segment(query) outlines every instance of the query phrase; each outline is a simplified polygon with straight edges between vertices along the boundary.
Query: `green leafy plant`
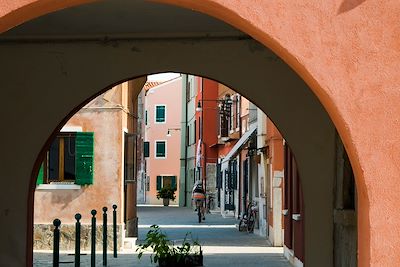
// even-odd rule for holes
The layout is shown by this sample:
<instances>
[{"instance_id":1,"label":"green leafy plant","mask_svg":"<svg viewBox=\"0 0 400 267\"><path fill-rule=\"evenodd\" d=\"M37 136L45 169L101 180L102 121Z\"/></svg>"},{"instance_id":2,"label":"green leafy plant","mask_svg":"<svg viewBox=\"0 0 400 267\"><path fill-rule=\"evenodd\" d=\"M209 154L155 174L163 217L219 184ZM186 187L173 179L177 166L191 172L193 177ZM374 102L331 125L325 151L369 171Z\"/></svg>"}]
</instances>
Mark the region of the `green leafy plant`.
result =
<instances>
[{"instance_id":1,"label":"green leafy plant","mask_svg":"<svg viewBox=\"0 0 400 267\"><path fill-rule=\"evenodd\" d=\"M202 255L201 246L197 240L193 240L192 236L190 232L186 233L186 234L181 246L174 246L174 243L168 239L166 234L160 230L159 225L152 225L149 231L146 235L146 238L144 243L138 246L136 250L138 252L138 257L140 260L144 252L151 251L150 259L152 263L162 262L160 261L172 263L174 262L178 264L177 266L187 261L187 257L195 255Z\"/></svg>"},{"instance_id":2,"label":"green leafy plant","mask_svg":"<svg viewBox=\"0 0 400 267\"><path fill-rule=\"evenodd\" d=\"M176 188L172 188L169 186L168 186L161 188L157 193L156 198L157 196L157 199L163 198L164 199L172 199L170 200L174 201L176 197L175 194Z\"/></svg>"}]
</instances>

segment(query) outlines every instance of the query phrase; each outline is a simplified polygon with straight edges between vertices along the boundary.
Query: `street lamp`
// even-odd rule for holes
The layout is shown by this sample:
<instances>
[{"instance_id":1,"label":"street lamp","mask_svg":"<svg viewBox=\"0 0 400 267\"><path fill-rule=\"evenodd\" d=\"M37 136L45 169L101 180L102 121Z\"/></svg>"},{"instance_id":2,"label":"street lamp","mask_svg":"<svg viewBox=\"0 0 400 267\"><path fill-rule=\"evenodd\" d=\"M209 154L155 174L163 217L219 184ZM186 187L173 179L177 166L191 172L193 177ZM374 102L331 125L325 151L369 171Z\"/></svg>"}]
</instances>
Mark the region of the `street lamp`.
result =
<instances>
[{"instance_id":1,"label":"street lamp","mask_svg":"<svg viewBox=\"0 0 400 267\"><path fill-rule=\"evenodd\" d=\"M167 133L166 137L167 135L167 137L171 137L171 131L179 131L182 129L178 128L168 128Z\"/></svg>"},{"instance_id":2,"label":"street lamp","mask_svg":"<svg viewBox=\"0 0 400 267\"><path fill-rule=\"evenodd\" d=\"M223 105L232 105L233 103L233 101L230 95L228 94L226 94L224 98L225 99L200 99L197 104L196 110L197 112L201 112L202 110L202 106L201 102L210 101L218 102L219 103Z\"/></svg>"}]
</instances>

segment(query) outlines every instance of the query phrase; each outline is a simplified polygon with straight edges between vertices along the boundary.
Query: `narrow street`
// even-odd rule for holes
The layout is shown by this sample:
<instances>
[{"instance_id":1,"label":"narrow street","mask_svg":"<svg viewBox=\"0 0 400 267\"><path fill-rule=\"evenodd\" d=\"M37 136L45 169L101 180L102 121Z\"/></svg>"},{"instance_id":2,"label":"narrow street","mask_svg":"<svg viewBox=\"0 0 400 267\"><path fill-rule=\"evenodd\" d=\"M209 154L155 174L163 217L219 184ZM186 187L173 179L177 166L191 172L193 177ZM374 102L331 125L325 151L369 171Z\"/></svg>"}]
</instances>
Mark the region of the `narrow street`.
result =
<instances>
[{"instance_id":1,"label":"narrow street","mask_svg":"<svg viewBox=\"0 0 400 267\"><path fill-rule=\"evenodd\" d=\"M187 208L148 206L142 206L138 208L139 226L139 235L137 243L141 243L144 239L151 225L156 223L165 232L170 240L179 243L185 236L186 232L191 232L194 239L198 239L204 250L204 266L208 267L227 266L239 266L254 267L258 266L277 267L289 267L290 265L284 258L282 254L282 248L277 248L269 247L265 239L256 235L240 232L236 229L235 224L236 220L233 218L224 218L217 214L207 214L205 221L200 224L197 223L196 213ZM118 254L118 258L113 258L111 253L108 254L108 266L157 266L150 263L149 254L145 254L139 262L137 255L134 251L125 251ZM34 253L34 266L52 266L52 253ZM60 255L60 266L74 266L73 262L74 257L65 253ZM90 266L90 252L86 255L82 255L81 266ZM102 255L100 252L96 257L97 266L102 266Z\"/></svg>"}]
</instances>

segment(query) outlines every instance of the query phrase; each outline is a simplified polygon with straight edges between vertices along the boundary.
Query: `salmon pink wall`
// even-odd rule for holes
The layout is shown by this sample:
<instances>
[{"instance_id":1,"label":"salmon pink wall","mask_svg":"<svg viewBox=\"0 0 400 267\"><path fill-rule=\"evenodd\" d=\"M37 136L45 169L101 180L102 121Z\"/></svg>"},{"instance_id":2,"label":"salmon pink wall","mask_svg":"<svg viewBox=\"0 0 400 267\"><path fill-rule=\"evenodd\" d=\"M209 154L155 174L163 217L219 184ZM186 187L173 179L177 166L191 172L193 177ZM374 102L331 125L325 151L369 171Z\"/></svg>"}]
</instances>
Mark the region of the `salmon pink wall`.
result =
<instances>
[{"instance_id":1,"label":"salmon pink wall","mask_svg":"<svg viewBox=\"0 0 400 267\"><path fill-rule=\"evenodd\" d=\"M145 132L145 138L150 144L150 156L146 159L147 164L146 169L147 174L150 178L150 191L147 192L146 198L146 202L152 204L162 204L162 199L158 200L156 197L157 192L156 185L156 176L160 175L173 176L177 177L176 184L177 182L176 200L170 204L179 204L179 187L181 131L177 129L180 129L181 121L181 116L182 78L180 77L152 88L147 92L146 99L146 109L148 113L148 123ZM155 123L155 105L162 104L166 105L166 123ZM166 158L155 158L155 144L156 140L162 141L166 141ZM176 130L170 130L171 137L167 137L167 131L172 128Z\"/></svg>"}]
</instances>

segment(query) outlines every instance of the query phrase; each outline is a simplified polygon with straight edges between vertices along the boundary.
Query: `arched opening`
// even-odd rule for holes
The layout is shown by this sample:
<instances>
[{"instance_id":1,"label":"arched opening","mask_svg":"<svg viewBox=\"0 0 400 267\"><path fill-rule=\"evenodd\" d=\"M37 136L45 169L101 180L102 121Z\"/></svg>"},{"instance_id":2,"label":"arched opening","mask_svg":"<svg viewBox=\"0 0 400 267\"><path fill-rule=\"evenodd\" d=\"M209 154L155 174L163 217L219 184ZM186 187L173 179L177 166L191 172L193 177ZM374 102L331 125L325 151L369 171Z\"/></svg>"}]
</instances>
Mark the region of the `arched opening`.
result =
<instances>
[{"instance_id":1,"label":"arched opening","mask_svg":"<svg viewBox=\"0 0 400 267\"><path fill-rule=\"evenodd\" d=\"M24 112L29 112L31 118L47 118L39 127L32 125L33 121L24 121L24 125L32 130L31 139L22 141L13 155L19 156L24 146L29 148L20 170L16 173L10 169L4 172L8 175L18 175L26 185L33 162L52 129L58 130L73 109L81 105L85 100L98 93L99 88L109 88L110 84L148 73L167 71L186 72L212 78L239 90L245 96L271 116L290 144L297 157L303 185L307 220L305 226L305 256L310 266L331 266L333 262L333 222L332 191L335 172L335 128L324 108L305 83L283 62L276 55L248 36L220 22L191 11L148 3L132 3L139 15L135 18L141 21L139 14L152 14L158 18L148 24L151 29L143 29L141 23L110 23L102 26L112 27L105 31L117 34L104 39L102 33L91 31L100 28L93 25L86 28L84 23L78 24L85 27L73 28L70 33L60 31L66 21L71 22L70 12L84 16L88 13L107 15L110 7L118 9L114 14L123 14L126 6L113 2L102 2L54 13L22 26L3 35L2 53L9 64L4 71L5 81L13 97L18 97L22 94L36 100L34 108L28 99L23 100ZM197 21L199 28L191 25L189 34L182 28L167 32L162 27L164 21L158 17L166 14L170 16L170 20L180 13L182 21ZM120 25L139 25L133 36L125 36L126 30L116 31ZM21 202L21 210L18 216L9 218L12 222L32 212ZM23 84L16 82L20 71L27 74ZM40 164L36 161L32 177L36 176ZM20 88L29 81L29 87L21 93ZM20 188L22 195L27 195L28 187ZM19 137L16 133L6 137L14 140ZM42 24L47 25L53 25L49 33ZM15 253L24 253L23 245L19 244L20 249ZM57 22L61 23L57 31L53 31ZM14 125L10 119L5 118L5 122ZM31 194L34 182L32 178L30 190ZM26 238L22 230L21 241ZM141 8L149 12L140 12ZM326 245L322 250L321 243ZM162 13L156 13L157 8Z\"/></svg>"}]
</instances>

